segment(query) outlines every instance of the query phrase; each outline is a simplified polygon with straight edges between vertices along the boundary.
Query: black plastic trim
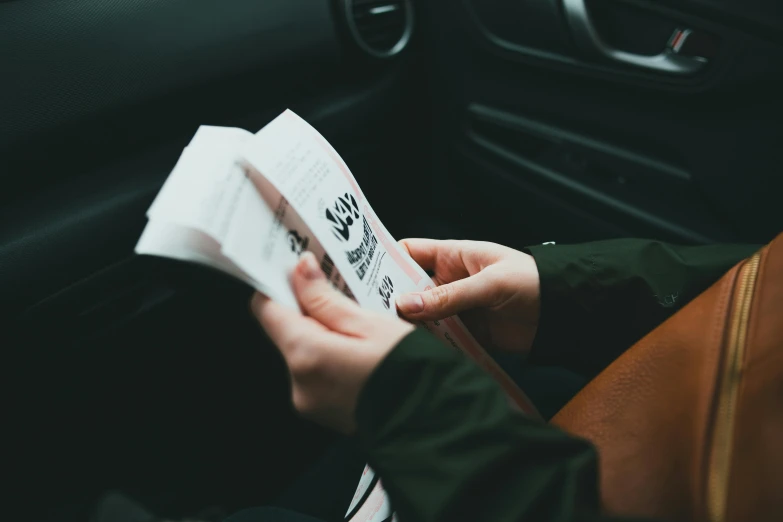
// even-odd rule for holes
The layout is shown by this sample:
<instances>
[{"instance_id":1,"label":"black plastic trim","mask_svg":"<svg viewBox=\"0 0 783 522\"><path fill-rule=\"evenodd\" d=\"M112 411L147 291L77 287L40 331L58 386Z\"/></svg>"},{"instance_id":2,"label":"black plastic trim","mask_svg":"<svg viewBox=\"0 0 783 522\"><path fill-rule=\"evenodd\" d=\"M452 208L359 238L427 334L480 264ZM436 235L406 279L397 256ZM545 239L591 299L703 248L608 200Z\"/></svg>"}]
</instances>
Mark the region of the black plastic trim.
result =
<instances>
[{"instance_id":1,"label":"black plastic trim","mask_svg":"<svg viewBox=\"0 0 783 522\"><path fill-rule=\"evenodd\" d=\"M0 85L0 147L102 112L162 97L218 79L253 71L308 64L338 63L340 51L330 0L234 0L227 2L208 0L82 0L77 2L40 0L26 0L21 2L0 3L0 61L3 80ZM284 81L286 76L267 78L271 82Z\"/></svg>"},{"instance_id":2,"label":"black plastic trim","mask_svg":"<svg viewBox=\"0 0 783 522\"><path fill-rule=\"evenodd\" d=\"M713 238L658 216L599 191L587 185L553 170L494 143L471 131L467 131L467 138L469 142L483 151L523 169L544 181L554 184L570 192L579 194L608 208L657 228L675 236L697 243L707 243L714 242Z\"/></svg>"},{"instance_id":3,"label":"black plastic trim","mask_svg":"<svg viewBox=\"0 0 783 522\"><path fill-rule=\"evenodd\" d=\"M683 23L721 36L726 42L720 54L702 73L689 76L677 76L653 73L628 66L617 66L608 63L588 61L579 56L570 56L531 47L511 42L492 33L481 21L471 4L473 0L463 0L462 3L470 22L473 35L485 49L503 58L534 65L616 81L664 90L684 92L701 92L709 90L718 84L735 59L742 52L744 36L732 28L649 2L629 0L623 1L657 14L670 17Z\"/></svg>"}]
</instances>

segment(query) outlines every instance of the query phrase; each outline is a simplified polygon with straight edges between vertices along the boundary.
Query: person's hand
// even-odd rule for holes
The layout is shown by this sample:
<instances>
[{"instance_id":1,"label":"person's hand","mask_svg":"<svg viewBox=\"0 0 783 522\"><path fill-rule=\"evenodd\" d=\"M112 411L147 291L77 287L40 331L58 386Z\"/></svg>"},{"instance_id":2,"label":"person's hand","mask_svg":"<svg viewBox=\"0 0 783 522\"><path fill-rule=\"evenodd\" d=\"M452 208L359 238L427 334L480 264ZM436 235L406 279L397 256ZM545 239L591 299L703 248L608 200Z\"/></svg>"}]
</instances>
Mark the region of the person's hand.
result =
<instances>
[{"instance_id":1,"label":"person's hand","mask_svg":"<svg viewBox=\"0 0 783 522\"><path fill-rule=\"evenodd\" d=\"M290 371L294 406L304 416L344 433L352 433L355 429L354 413L359 395L370 375L400 340L414 329L412 325L398 318L363 310L357 304L334 289L323 274L313 254L308 252L303 255L292 276L293 289L304 314L274 302L259 293L255 294L251 302L252 311L271 339L280 350Z\"/></svg>"},{"instance_id":2,"label":"person's hand","mask_svg":"<svg viewBox=\"0 0 783 522\"><path fill-rule=\"evenodd\" d=\"M530 349L537 329L540 305L540 286L538 270L532 256L494 243L467 241L419 239L405 239L399 242L423 269L434 274L433 279L438 286L428 291L401 295L396 301L400 314L412 321L425 321L438 320L458 314L480 343L510 352L525 353Z\"/></svg>"}]
</instances>

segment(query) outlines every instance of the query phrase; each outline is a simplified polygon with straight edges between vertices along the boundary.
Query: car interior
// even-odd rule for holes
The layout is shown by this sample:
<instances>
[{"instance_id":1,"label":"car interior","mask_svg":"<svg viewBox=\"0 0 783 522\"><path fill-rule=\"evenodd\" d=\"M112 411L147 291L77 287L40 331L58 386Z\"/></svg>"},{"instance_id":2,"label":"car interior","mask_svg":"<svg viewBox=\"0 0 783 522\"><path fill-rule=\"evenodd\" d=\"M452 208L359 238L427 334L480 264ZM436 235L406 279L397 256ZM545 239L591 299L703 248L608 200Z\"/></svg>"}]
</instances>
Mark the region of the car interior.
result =
<instances>
[{"instance_id":1,"label":"car interior","mask_svg":"<svg viewBox=\"0 0 783 522\"><path fill-rule=\"evenodd\" d=\"M4 455L9 520L86 520L92 503L106 490L124 490L166 517L180 517L212 505L229 511L269 502L329 445L333 436L293 413L285 365L248 311L251 289L217 272L183 263L134 255L133 248L146 222L145 212L199 124L240 127L255 132L288 107L313 125L340 153L393 236L486 240L517 248L544 242L569 243L639 236L683 244L770 241L783 227L778 188L783 93L783 10L775 0L1 0L0 4L0 300L4 325L0 337L5 362Z\"/></svg>"}]
</instances>

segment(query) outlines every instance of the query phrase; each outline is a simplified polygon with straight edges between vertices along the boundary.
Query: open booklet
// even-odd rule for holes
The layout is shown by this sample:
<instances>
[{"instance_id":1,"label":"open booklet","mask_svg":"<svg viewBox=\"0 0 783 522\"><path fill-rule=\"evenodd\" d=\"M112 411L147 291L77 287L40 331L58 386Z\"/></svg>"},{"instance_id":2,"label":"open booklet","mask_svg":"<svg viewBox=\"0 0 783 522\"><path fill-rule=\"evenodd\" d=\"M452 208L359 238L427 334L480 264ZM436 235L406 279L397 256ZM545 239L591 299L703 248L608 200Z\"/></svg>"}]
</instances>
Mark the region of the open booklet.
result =
<instances>
[{"instance_id":1,"label":"open booklet","mask_svg":"<svg viewBox=\"0 0 783 522\"><path fill-rule=\"evenodd\" d=\"M195 262L218 269L249 284L272 299L292 307L298 307L288 279L302 252L313 251L332 284L364 308L396 315L395 297L403 293L426 290L436 285L391 236L373 210L347 166L326 140L309 124L292 112L287 110L255 134L241 129L207 126L200 127L178 161L146 215L150 219L136 247L137 253ZM534 417L538 413L525 395L475 340L457 317L422 324L447 344L466 353L498 381L514 404ZM368 467L363 474L349 512L353 521L380 521L392 516L389 502L373 472Z\"/></svg>"}]
</instances>

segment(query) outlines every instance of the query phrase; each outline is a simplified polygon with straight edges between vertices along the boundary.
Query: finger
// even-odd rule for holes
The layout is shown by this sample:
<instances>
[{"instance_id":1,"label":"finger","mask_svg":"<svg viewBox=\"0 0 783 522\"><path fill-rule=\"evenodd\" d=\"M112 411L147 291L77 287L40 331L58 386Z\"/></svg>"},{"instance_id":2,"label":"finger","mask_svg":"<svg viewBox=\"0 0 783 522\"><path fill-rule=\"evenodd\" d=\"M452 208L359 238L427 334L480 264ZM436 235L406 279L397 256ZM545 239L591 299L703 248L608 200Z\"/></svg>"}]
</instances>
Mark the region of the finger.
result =
<instances>
[{"instance_id":1,"label":"finger","mask_svg":"<svg viewBox=\"0 0 783 522\"><path fill-rule=\"evenodd\" d=\"M254 313L274 344L281 353L288 367L294 381L301 381L315 374L323 363L323 347L339 343L340 339L335 339L335 335L315 320L302 314L295 310L275 302L260 294L256 294L252 300L251 307Z\"/></svg>"},{"instance_id":2,"label":"finger","mask_svg":"<svg viewBox=\"0 0 783 522\"><path fill-rule=\"evenodd\" d=\"M413 320L437 320L452 316L467 310L487 306L492 302L491 285L487 284L486 278L483 273L479 274L447 284L436 287L428 291L404 294L397 298L396 304L399 312L407 318Z\"/></svg>"},{"instance_id":3,"label":"finger","mask_svg":"<svg viewBox=\"0 0 783 522\"><path fill-rule=\"evenodd\" d=\"M294 292L300 305L305 313L329 329L342 333L358 336L367 330L368 323L372 323L368 313L360 308L357 304L333 288L326 278L315 257L312 253L306 252L295 269L292 278Z\"/></svg>"},{"instance_id":4,"label":"finger","mask_svg":"<svg viewBox=\"0 0 783 522\"><path fill-rule=\"evenodd\" d=\"M436 265L439 253L444 251L449 241L428 239L424 238L408 238L398 241L401 245L408 253L415 262L424 270L434 270Z\"/></svg>"},{"instance_id":5,"label":"finger","mask_svg":"<svg viewBox=\"0 0 783 522\"><path fill-rule=\"evenodd\" d=\"M411 239L402 239L397 241L398 245L404 249L406 253L410 255L410 252L408 248L406 243L407 241L411 241Z\"/></svg>"},{"instance_id":6,"label":"finger","mask_svg":"<svg viewBox=\"0 0 783 522\"><path fill-rule=\"evenodd\" d=\"M298 311L280 304L257 292L251 302L251 310L272 341L288 360L292 351L306 339L314 339L329 332L316 321L303 315Z\"/></svg>"}]
</instances>

